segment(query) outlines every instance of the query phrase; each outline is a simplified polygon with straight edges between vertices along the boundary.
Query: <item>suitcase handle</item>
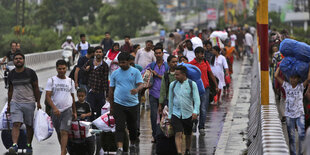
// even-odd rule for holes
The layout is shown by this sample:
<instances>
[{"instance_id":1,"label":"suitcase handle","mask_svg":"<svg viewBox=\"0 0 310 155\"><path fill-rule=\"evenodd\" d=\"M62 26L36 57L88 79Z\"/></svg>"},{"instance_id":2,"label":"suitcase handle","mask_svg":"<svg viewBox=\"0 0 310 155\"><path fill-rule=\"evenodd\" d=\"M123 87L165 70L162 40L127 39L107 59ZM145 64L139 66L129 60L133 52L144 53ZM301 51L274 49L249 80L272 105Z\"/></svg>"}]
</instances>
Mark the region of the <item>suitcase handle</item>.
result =
<instances>
[{"instance_id":1,"label":"suitcase handle","mask_svg":"<svg viewBox=\"0 0 310 155\"><path fill-rule=\"evenodd\" d=\"M5 113L7 121L7 125L9 132L11 130L10 127L10 123L8 117L8 115L11 113L6 111Z\"/></svg>"},{"instance_id":2,"label":"suitcase handle","mask_svg":"<svg viewBox=\"0 0 310 155\"><path fill-rule=\"evenodd\" d=\"M76 120L78 124L79 131L78 131L80 135L80 138L75 138L73 134L73 139L82 140L82 141L86 139L82 138L82 136L81 132L82 130L81 131L80 120L78 119ZM75 131L74 130L73 127L71 125L71 130ZM85 136L86 138L86 134L85 132Z\"/></svg>"},{"instance_id":3,"label":"suitcase handle","mask_svg":"<svg viewBox=\"0 0 310 155\"><path fill-rule=\"evenodd\" d=\"M110 114L107 114L108 118L108 126L112 128L113 127L109 124L111 124L110 121Z\"/></svg>"}]
</instances>

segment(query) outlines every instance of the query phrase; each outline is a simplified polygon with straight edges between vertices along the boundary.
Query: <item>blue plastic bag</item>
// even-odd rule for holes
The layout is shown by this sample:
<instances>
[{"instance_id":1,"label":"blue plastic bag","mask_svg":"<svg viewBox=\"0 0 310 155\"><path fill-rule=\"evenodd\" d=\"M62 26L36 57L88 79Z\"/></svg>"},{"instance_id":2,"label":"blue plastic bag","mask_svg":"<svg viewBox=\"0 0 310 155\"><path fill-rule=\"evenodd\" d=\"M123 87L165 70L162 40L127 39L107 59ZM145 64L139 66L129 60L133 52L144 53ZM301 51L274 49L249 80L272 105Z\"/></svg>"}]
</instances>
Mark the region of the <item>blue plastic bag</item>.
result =
<instances>
[{"instance_id":1,"label":"blue plastic bag","mask_svg":"<svg viewBox=\"0 0 310 155\"><path fill-rule=\"evenodd\" d=\"M202 79L201 78L201 72L199 68L193 65L184 63L183 62L178 64L179 65L185 66L187 69L187 78L191 79L192 81L196 82L200 96L201 95L205 93L205 90Z\"/></svg>"},{"instance_id":2,"label":"blue plastic bag","mask_svg":"<svg viewBox=\"0 0 310 155\"><path fill-rule=\"evenodd\" d=\"M308 73L309 69L309 64L305 62L295 59L297 58L291 57L285 57L281 62L280 64L280 68L282 72L288 80L290 76L299 75L301 77L301 81L305 81L307 78Z\"/></svg>"},{"instance_id":3,"label":"blue plastic bag","mask_svg":"<svg viewBox=\"0 0 310 155\"><path fill-rule=\"evenodd\" d=\"M280 49L279 47L280 52L284 55L282 56L289 57L293 57L295 56L294 52L294 48L298 41L291 39L284 39L280 44Z\"/></svg>"},{"instance_id":4,"label":"blue plastic bag","mask_svg":"<svg viewBox=\"0 0 310 155\"><path fill-rule=\"evenodd\" d=\"M280 47L280 52L286 57L294 57L298 60L303 61L309 63L310 61L310 46L308 44L291 39L285 39L281 42Z\"/></svg>"}]
</instances>

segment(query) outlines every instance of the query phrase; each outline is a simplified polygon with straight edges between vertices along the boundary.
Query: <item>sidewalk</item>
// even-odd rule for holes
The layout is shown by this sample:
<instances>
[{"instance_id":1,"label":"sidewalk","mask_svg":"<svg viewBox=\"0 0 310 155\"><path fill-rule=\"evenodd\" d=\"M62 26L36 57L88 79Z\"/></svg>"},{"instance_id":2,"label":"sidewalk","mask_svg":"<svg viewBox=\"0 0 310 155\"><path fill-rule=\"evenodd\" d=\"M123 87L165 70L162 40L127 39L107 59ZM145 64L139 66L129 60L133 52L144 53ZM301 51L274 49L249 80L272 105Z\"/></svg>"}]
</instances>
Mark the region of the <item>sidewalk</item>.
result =
<instances>
[{"instance_id":1,"label":"sidewalk","mask_svg":"<svg viewBox=\"0 0 310 155\"><path fill-rule=\"evenodd\" d=\"M221 136L218 143L215 154L219 155L228 154L246 154L247 133L248 121L249 121L248 116L251 94L250 96L251 84L251 70L252 68L250 62L245 57L240 69L241 70L237 80L235 84L238 89L234 90L234 94L233 98L231 102L231 108L228 112L225 119L224 125Z\"/></svg>"}]
</instances>

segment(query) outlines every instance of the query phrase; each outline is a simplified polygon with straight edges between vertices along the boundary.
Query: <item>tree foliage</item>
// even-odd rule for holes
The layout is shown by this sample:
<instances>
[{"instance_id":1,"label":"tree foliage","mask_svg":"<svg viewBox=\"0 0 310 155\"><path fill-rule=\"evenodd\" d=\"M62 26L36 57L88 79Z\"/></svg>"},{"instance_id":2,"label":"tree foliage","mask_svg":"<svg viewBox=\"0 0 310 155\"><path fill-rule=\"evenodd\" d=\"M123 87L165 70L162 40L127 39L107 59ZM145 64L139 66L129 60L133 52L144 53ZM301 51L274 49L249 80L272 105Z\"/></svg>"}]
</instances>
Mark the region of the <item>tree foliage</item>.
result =
<instances>
[{"instance_id":1,"label":"tree foliage","mask_svg":"<svg viewBox=\"0 0 310 155\"><path fill-rule=\"evenodd\" d=\"M102 25L114 35L121 37L125 35L136 36L136 32L153 21L159 24L163 24L155 2L152 0L117 0L117 5L114 7L107 5L100 9L99 17Z\"/></svg>"},{"instance_id":2,"label":"tree foliage","mask_svg":"<svg viewBox=\"0 0 310 155\"><path fill-rule=\"evenodd\" d=\"M54 26L59 22L63 23L68 24L71 26L75 26L82 25L83 23L83 16L87 16L90 22L94 22L95 19L94 14L96 12L100 9L101 5L101 0L69 0L71 1L65 0L44 0L42 4L40 5L37 14L36 12L36 17L40 20L42 24L48 27L50 27Z\"/></svg>"}]
</instances>

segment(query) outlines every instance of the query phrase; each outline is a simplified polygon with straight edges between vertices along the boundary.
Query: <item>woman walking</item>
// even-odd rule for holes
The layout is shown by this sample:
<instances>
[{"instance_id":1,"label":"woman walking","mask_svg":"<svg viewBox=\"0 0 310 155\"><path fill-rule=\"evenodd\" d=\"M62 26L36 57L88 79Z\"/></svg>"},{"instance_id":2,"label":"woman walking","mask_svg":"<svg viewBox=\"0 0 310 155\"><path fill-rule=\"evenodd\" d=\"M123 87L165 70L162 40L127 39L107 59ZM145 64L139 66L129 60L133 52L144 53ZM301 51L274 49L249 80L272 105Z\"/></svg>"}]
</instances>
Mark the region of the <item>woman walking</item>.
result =
<instances>
[{"instance_id":1,"label":"woman walking","mask_svg":"<svg viewBox=\"0 0 310 155\"><path fill-rule=\"evenodd\" d=\"M226 87L225 80L225 73L226 75L227 76L229 74L227 61L225 57L224 56L220 54L221 49L217 46L214 46L212 49L212 53L214 54L213 58L211 60L211 69L213 73L219 80L218 86L219 90L217 94L214 98L214 103L217 104L218 104L220 99L221 93L222 90L225 85ZM225 72L224 71L225 68Z\"/></svg>"}]
</instances>

